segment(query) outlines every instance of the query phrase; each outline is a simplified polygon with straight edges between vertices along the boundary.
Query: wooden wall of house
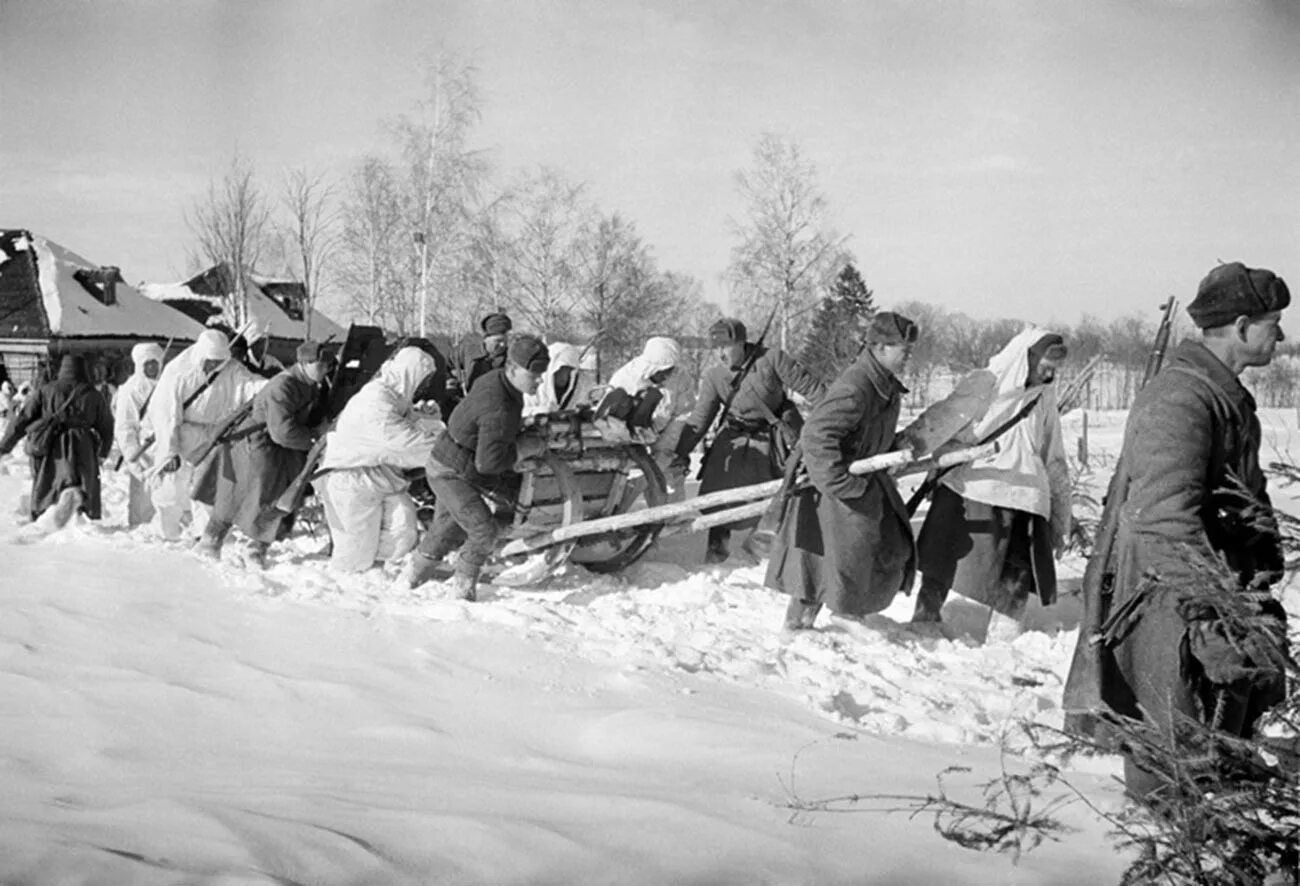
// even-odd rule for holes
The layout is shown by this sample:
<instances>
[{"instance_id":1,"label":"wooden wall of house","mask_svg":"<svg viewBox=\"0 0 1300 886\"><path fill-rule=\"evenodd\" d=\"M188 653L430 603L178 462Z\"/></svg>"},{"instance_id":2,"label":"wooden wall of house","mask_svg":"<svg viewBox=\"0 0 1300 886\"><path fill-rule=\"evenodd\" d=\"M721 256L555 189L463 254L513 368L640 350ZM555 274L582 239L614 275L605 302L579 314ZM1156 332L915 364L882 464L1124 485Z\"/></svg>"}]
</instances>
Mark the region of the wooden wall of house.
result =
<instances>
[{"instance_id":1,"label":"wooden wall of house","mask_svg":"<svg viewBox=\"0 0 1300 886\"><path fill-rule=\"evenodd\" d=\"M149 339L54 339L46 341L35 340L19 343L0 343L0 361L4 366L7 374L16 386L26 382L37 386L50 379L56 371L63 354L73 354L85 357L93 378L118 386L129 377L133 369L130 357L131 348L137 343ZM191 343L187 341L178 342L172 341L167 348L166 360L172 358ZM168 344L159 340L158 345Z\"/></svg>"}]
</instances>

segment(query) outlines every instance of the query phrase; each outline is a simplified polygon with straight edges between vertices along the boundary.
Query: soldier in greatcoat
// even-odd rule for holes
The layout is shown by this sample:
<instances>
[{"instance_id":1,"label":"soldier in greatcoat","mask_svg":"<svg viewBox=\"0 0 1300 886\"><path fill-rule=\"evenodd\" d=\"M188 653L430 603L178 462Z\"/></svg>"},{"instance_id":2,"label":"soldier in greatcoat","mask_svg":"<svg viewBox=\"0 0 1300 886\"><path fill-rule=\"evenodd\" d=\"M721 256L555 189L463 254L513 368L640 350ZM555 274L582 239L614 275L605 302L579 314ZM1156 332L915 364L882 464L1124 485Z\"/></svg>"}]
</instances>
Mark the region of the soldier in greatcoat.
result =
<instances>
[{"instance_id":1,"label":"soldier in greatcoat","mask_svg":"<svg viewBox=\"0 0 1300 886\"><path fill-rule=\"evenodd\" d=\"M809 485L792 489L785 500L765 580L766 585L791 596L785 624L791 630L811 628L822 605L841 615L857 618L887 608L898 591L910 591L915 571L915 546L906 510L892 474L881 472L858 476L848 472L851 462L895 449L896 425L905 388L899 379L920 331L913 321L894 312L880 312L872 319L863 353L831 385L809 415L800 440L801 457L787 464L787 485L791 484L800 464L806 467Z\"/></svg>"},{"instance_id":2,"label":"soldier in greatcoat","mask_svg":"<svg viewBox=\"0 0 1300 886\"><path fill-rule=\"evenodd\" d=\"M319 342L307 340L297 347L295 365L275 375L253 398L249 414L231 431L219 454L220 466L214 490L213 513L197 549L200 554L216 559L232 525L251 541L247 559L256 567L264 568L268 547L276 539L286 515L274 505L302 469L317 435L311 419L318 400L318 388L327 371Z\"/></svg>"},{"instance_id":3,"label":"soldier in greatcoat","mask_svg":"<svg viewBox=\"0 0 1300 886\"><path fill-rule=\"evenodd\" d=\"M1279 321L1291 298L1285 282L1273 273L1236 262L1215 267L1201 283L1187 311L1202 335L1182 341L1160 372L1139 393L1130 411L1119 461L1109 489L1095 547L1084 577L1085 614L1064 697L1067 728L1105 738L1096 728L1099 711L1148 722L1174 743L1179 718L1189 718L1235 736L1252 737L1257 719L1285 696L1285 683L1277 652L1285 645L1286 615L1266 590L1280 576L1284 561L1259 458L1261 432L1255 401L1238 377L1246 367L1268 365L1283 335ZM1163 782L1129 756L1126 760L1126 787L1131 796L1158 801ZM1245 636L1205 603L1227 594L1246 609L1258 628Z\"/></svg>"},{"instance_id":4,"label":"soldier in greatcoat","mask_svg":"<svg viewBox=\"0 0 1300 886\"><path fill-rule=\"evenodd\" d=\"M918 456L949 445L968 446L995 437L998 451L944 472L935 483L931 503L917 539L919 568L922 578L912 622L937 622L950 589L990 607L989 639L1012 639L1019 633L1030 595L1035 593L1045 606L1056 600L1055 557L1062 549L1071 521L1069 469L1064 450L1054 382L1057 368L1068 354L1062 335L1032 326L1017 334L984 368L965 376L949 396L929 408L903 432Z\"/></svg>"},{"instance_id":5,"label":"soldier in greatcoat","mask_svg":"<svg viewBox=\"0 0 1300 886\"><path fill-rule=\"evenodd\" d=\"M25 402L0 439L0 455L8 454L36 422L49 419L57 423L44 449L35 446L35 431L27 442L32 468L32 487L29 505L33 521L57 502L61 511L67 510L60 520L70 516L75 508L94 521L102 516L100 462L107 456L113 442L113 419L109 404L93 385L83 357L69 354L62 358L56 378L36 390Z\"/></svg>"},{"instance_id":6,"label":"soldier in greatcoat","mask_svg":"<svg viewBox=\"0 0 1300 886\"><path fill-rule=\"evenodd\" d=\"M514 324L506 313L495 312L482 317L479 323L481 338L467 337L456 350L450 363L447 381L446 410L444 417L448 416L453 409L468 393L475 382L492 370L505 367L509 334Z\"/></svg>"},{"instance_id":7,"label":"soldier in greatcoat","mask_svg":"<svg viewBox=\"0 0 1300 886\"><path fill-rule=\"evenodd\" d=\"M719 359L703 373L694 407L676 445L674 467L684 472L691 452L711 427L724 404L728 408L702 466L700 495L781 478L787 458L797 441L804 420L788 395L792 390L815 403L824 394L824 385L784 351L747 342L747 330L740 320L725 317L710 326L709 340ZM731 532L754 528L758 517L709 529L705 562L720 563L728 558Z\"/></svg>"}]
</instances>

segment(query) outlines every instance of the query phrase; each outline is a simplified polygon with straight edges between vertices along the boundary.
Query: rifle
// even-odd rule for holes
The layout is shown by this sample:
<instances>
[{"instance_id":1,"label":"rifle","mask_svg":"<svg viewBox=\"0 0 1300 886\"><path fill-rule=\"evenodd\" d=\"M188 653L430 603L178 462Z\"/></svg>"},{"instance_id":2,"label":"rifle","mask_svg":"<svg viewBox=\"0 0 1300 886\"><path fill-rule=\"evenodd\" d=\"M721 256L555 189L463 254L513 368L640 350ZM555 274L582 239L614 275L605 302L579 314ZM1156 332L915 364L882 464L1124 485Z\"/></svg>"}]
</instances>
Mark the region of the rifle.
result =
<instances>
[{"instance_id":1,"label":"rifle","mask_svg":"<svg viewBox=\"0 0 1300 886\"><path fill-rule=\"evenodd\" d=\"M324 453L327 433L322 433L308 452L304 466L274 503L274 508L282 513L291 514L298 510L306 496L308 485L315 476L317 467Z\"/></svg>"},{"instance_id":2,"label":"rifle","mask_svg":"<svg viewBox=\"0 0 1300 886\"><path fill-rule=\"evenodd\" d=\"M758 339L747 353L733 376L728 393L717 416L705 436L710 438L703 452L699 474L702 476L722 427L725 423L732 405L744 380L752 369L762 350L762 346L780 307L779 300L769 315Z\"/></svg>"},{"instance_id":3,"label":"rifle","mask_svg":"<svg viewBox=\"0 0 1300 886\"><path fill-rule=\"evenodd\" d=\"M330 420L327 426L323 427L319 436L308 452L302 468L273 504L275 509L285 514L293 514L300 508L306 496L308 485L317 475L317 468L324 454L328 430L333 428L335 420ZM321 345L329 344L336 336L332 333ZM342 359L335 374L336 378L342 369Z\"/></svg>"},{"instance_id":4,"label":"rifle","mask_svg":"<svg viewBox=\"0 0 1300 886\"><path fill-rule=\"evenodd\" d=\"M1177 299L1171 295L1161 307L1162 311L1162 317L1155 336L1151 353L1149 354L1142 381L1143 387L1158 373L1162 365L1171 333L1174 315L1177 305Z\"/></svg>"},{"instance_id":5,"label":"rifle","mask_svg":"<svg viewBox=\"0 0 1300 886\"><path fill-rule=\"evenodd\" d=\"M227 357L221 364L208 374L203 383L192 393L182 403L178 418L183 417L184 412L214 383L217 377L231 362L234 357ZM139 452L134 460L138 460L156 441L156 434L150 434L142 443ZM231 340L240 335L252 324L248 321L232 336Z\"/></svg>"},{"instance_id":6,"label":"rifle","mask_svg":"<svg viewBox=\"0 0 1300 886\"><path fill-rule=\"evenodd\" d=\"M193 463L197 464L203 461L211 451L227 439L230 435L252 412L254 398L250 398L214 424L205 441L192 455Z\"/></svg>"}]
</instances>

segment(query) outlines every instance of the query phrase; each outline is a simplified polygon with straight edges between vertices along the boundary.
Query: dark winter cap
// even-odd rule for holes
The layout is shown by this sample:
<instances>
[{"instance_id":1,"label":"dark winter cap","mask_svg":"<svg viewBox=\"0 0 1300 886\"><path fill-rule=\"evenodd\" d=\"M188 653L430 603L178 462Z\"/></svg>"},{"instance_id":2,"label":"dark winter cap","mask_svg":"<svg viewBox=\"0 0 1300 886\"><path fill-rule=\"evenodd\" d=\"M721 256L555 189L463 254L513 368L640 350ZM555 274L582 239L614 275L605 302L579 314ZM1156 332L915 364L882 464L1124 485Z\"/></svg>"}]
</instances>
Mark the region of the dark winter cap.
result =
<instances>
[{"instance_id":1,"label":"dark winter cap","mask_svg":"<svg viewBox=\"0 0 1300 886\"><path fill-rule=\"evenodd\" d=\"M305 340L296 348L296 361L303 364L318 362L321 358L322 354L322 347L320 343L312 340Z\"/></svg>"},{"instance_id":2,"label":"dark winter cap","mask_svg":"<svg viewBox=\"0 0 1300 886\"><path fill-rule=\"evenodd\" d=\"M62 356L57 376L60 380L73 380L81 382L89 382L89 375L85 359L82 355L66 354Z\"/></svg>"},{"instance_id":3,"label":"dark winter cap","mask_svg":"<svg viewBox=\"0 0 1300 886\"><path fill-rule=\"evenodd\" d=\"M714 323L709 330L709 338L711 347L719 347L734 344L747 342L747 330L745 326L740 320L733 318L722 318Z\"/></svg>"},{"instance_id":4,"label":"dark winter cap","mask_svg":"<svg viewBox=\"0 0 1300 886\"><path fill-rule=\"evenodd\" d=\"M510 361L535 373L544 373L549 365L549 354L547 346L538 337L527 334L522 334L514 339L509 346L508 355Z\"/></svg>"},{"instance_id":5,"label":"dark winter cap","mask_svg":"<svg viewBox=\"0 0 1300 886\"><path fill-rule=\"evenodd\" d=\"M1240 316L1251 317L1285 309L1291 303L1288 287L1282 279L1269 270L1248 268L1239 262L1232 262L1215 267L1199 284L1196 297L1187 308L1188 313L1198 328L1204 329L1225 326L1234 322Z\"/></svg>"},{"instance_id":6,"label":"dark winter cap","mask_svg":"<svg viewBox=\"0 0 1300 886\"><path fill-rule=\"evenodd\" d=\"M879 312L873 317L866 334L867 344L899 344L916 342L919 336L919 328L915 322L908 318L892 312Z\"/></svg>"},{"instance_id":7,"label":"dark winter cap","mask_svg":"<svg viewBox=\"0 0 1300 886\"><path fill-rule=\"evenodd\" d=\"M481 320L480 325L482 332L486 335L504 335L512 329L512 322L508 315L501 313L494 313L486 316Z\"/></svg>"}]
</instances>

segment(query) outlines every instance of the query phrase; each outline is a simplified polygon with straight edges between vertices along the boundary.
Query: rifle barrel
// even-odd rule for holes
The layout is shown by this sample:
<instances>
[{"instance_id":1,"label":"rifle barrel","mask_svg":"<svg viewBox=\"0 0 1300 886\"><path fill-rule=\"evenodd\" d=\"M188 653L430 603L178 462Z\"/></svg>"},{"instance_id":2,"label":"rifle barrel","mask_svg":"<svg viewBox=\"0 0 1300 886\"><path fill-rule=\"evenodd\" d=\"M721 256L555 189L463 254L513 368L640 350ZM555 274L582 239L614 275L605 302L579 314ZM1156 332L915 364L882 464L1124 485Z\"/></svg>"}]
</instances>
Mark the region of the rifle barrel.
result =
<instances>
[{"instance_id":1,"label":"rifle barrel","mask_svg":"<svg viewBox=\"0 0 1300 886\"><path fill-rule=\"evenodd\" d=\"M1174 315L1177 304L1177 300L1172 294L1162 306L1162 318L1157 330L1144 372L1142 382L1143 387L1160 371L1171 334Z\"/></svg>"}]
</instances>

